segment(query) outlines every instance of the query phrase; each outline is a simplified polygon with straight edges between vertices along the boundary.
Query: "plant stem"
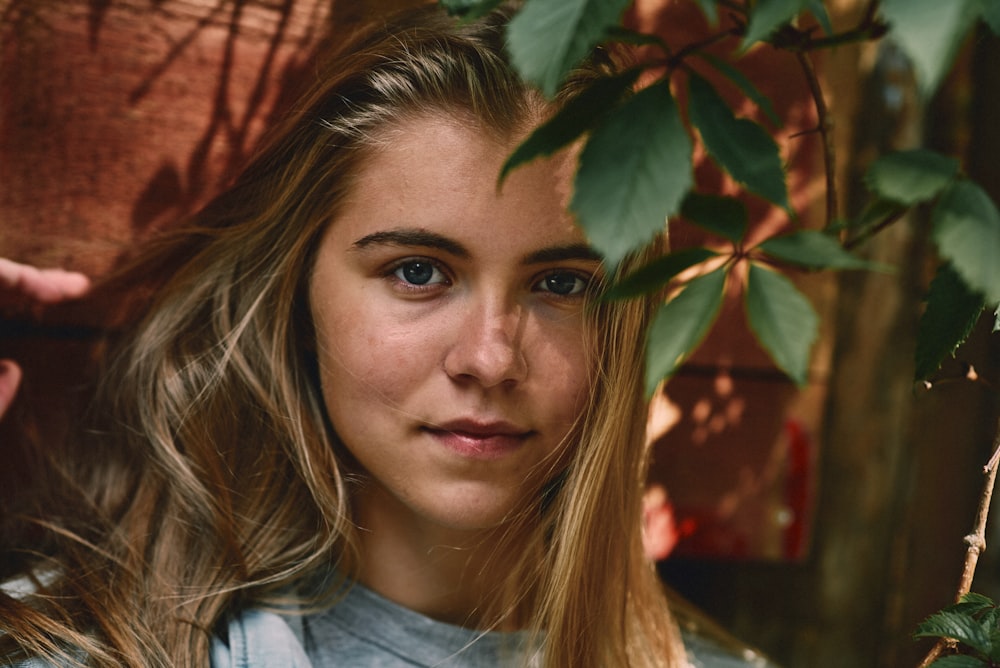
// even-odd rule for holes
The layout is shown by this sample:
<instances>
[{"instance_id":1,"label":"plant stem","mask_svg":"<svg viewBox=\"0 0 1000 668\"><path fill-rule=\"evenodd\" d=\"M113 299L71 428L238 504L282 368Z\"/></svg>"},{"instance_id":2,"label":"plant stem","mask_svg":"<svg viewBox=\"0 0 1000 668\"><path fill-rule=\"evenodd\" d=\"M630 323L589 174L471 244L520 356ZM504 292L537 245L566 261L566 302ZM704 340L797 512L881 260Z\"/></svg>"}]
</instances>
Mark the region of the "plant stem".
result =
<instances>
[{"instance_id":1,"label":"plant stem","mask_svg":"<svg viewBox=\"0 0 1000 668\"><path fill-rule=\"evenodd\" d=\"M901 208L891 214L874 226L865 230L857 236L844 243L845 250L851 250L874 236L883 230L899 221L906 213L909 209Z\"/></svg>"},{"instance_id":2,"label":"plant stem","mask_svg":"<svg viewBox=\"0 0 1000 668\"><path fill-rule=\"evenodd\" d=\"M832 134L832 121L819 80L812 62L807 52L797 51L795 55L804 73L816 107L818 120L818 125L817 129L822 139L824 158L824 166L826 185L826 227L828 228L835 223L838 218L838 196L836 182L836 167L835 150Z\"/></svg>"},{"instance_id":3,"label":"plant stem","mask_svg":"<svg viewBox=\"0 0 1000 668\"><path fill-rule=\"evenodd\" d=\"M963 539L967 548L963 571L956 596L956 602L959 602L964 595L970 592L979 557L986 548L985 534L991 500L997 475L998 463L1000 463L1000 422L998 427L993 446L993 453L984 469L986 477L977 512L972 532ZM940 639L920 664L920 668L928 666L941 654L943 650L955 642L945 639Z\"/></svg>"},{"instance_id":4,"label":"plant stem","mask_svg":"<svg viewBox=\"0 0 1000 668\"><path fill-rule=\"evenodd\" d=\"M986 479L972 533L965 537L964 541L968 548L962 576L957 594L956 601L965 594L969 593L979 556L986 548L985 534L991 499L997 475L997 465L1000 454L1000 424L993 445L993 454L984 469Z\"/></svg>"}]
</instances>

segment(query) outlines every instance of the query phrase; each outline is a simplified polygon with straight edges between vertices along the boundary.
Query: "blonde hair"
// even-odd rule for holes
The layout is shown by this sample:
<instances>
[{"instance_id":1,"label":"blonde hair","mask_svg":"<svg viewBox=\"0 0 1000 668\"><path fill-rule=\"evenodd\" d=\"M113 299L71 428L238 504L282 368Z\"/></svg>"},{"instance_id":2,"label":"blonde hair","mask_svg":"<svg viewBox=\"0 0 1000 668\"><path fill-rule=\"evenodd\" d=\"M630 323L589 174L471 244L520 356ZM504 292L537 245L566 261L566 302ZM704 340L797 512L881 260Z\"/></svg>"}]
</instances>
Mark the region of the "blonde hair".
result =
<instances>
[{"instance_id":1,"label":"blonde hair","mask_svg":"<svg viewBox=\"0 0 1000 668\"><path fill-rule=\"evenodd\" d=\"M71 659L83 656L89 665L196 666L207 665L211 634L226 615L245 607L295 604L295 591L319 592L297 602L316 605L331 599L359 560L342 451L325 414L317 380L306 288L320 234L337 218L338 204L353 185L350 177L392 124L411 115L450 112L473 116L484 129L510 136L555 108L517 78L503 57L503 30L511 12L504 10L472 23L458 23L431 7L385 22L357 39L320 68L319 82L235 183L184 227L150 249L116 281L138 278L155 287L143 318L116 355L96 404L103 422L87 439L81 463L64 477L73 485L62 495L60 515L31 520L47 537L43 553L29 565L37 592L22 599L0 594L0 618L9 652ZM642 346L651 303L631 301L594 304L596 383L564 470L522 517L532 517L530 548L511 571L501 608L525 608L526 625L543 635L545 666L674 666L682 662L682 649L655 572L642 553L639 523L646 454L643 447ZM609 66L598 57L577 73L555 106Z\"/></svg>"}]
</instances>

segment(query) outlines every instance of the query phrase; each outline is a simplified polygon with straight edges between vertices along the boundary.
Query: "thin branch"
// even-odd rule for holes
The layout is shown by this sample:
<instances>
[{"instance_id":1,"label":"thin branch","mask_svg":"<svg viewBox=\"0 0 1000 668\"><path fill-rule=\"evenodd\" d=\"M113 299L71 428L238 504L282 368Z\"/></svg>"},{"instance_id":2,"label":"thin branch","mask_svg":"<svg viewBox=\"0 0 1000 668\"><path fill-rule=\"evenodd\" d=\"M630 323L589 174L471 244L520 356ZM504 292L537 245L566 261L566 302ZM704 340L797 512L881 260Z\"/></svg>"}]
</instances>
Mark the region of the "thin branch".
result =
<instances>
[{"instance_id":1,"label":"thin branch","mask_svg":"<svg viewBox=\"0 0 1000 668\"><path fill-rule=\"evenodd\" d=\"M955 374L939 376L931 380L927 380L923 381L923 386L928 390L953 383L970 382L977 384L989 391L995 394L1000 394L1000 387L979 375L978 371L971 363L962 361L962 366L963 370L961 374Z\"/></svg>"},{"instance_id":2,"label":"thin branch","mask_svg":"<svg viewBox=\"0 0 1000 668\"><path fill-rule=\"evenodd\" d=\"M675 53L670 54L669 58L661 62L653 61L649 66L665 65L669 70L673 70L680 66L687 57L729 37L735 37L741 35L743 31L743 27L735 27L730 29L721 31L713 34L702 40L686 45Z\"/></svg>"},{"instance_id":3,"label":"thin branch","mask_svg":"<svg viewBox=\"0 0 1000 668\"><path fill-rule=\"evenodd\" d=\"M962 576L956 597L956 601L966 594L971 590L971 586L980 554L986 549L986 528L991 500L997 475L996 461L1000 452L1000 424L993 445L993 454L988 464L983 468L986 479L972 532L963 539L968 548Z\"/></svg>"},{"instance_id":4,"label":"thin branch","mask_svg":"<svg viewBox=\"0 0 1000 668\"><path fill-rule=\"evenodd\" d=\"M888 227L897 222L907 213L908 209L902 208L892 213L876 225L866 230L854 238L844 243L844 248L850 251Z\"/></svg>"},{"instance_id":5,"label":"thin branch","mask_svg":"<svg viewBox=\"0 0 1000 668\"><path fill-rule=\"evenodd\" d=\"M984 469L986 479L977 511L972 533L964 537L963 541L967 548L963 570L956 596L956 602L959 602L964 595L970 592L979 557L986 548L986 524L988 519L990 504L997 476L998 462L1000 462L1000 422L993 444L993 453ZM948 647L954 645L954 641L942 638L938 641L920 664L920 668L928 666Z\"/></svg>"},{"instance_id":6,"label":"thin branch","mask_svg":"<svg viewBox=\"0 0 1000 668\"><path fill-rule=\"evenodd\" d=\"M880 39L888 32L889 26L878 18L878 0L873 0L867 7L864 15L855 27L840 33L818 37L813 36L814 28L800 29L789 23L773 34L769 41L773 46L794 51L806 52L823 49L828 49L847 44Z\"/></svg>"},{"instance_id":7,"label":"thin branch","mask_svg":"<svg viewBox=\"0 0 1000 668\"><path fill-rule=\"evenodd\" d=\"M795 55L801 66L811 92L817 112L818 120L818 126L816 130L820 133L822 139L826 185L826 227L828 228L835 223L839 216L838 211L838 196L836 182L836 167L835 150L832 133L833 123L819 80L812 62L808 54L799 50Z\"/></svg>"}]
</instances>

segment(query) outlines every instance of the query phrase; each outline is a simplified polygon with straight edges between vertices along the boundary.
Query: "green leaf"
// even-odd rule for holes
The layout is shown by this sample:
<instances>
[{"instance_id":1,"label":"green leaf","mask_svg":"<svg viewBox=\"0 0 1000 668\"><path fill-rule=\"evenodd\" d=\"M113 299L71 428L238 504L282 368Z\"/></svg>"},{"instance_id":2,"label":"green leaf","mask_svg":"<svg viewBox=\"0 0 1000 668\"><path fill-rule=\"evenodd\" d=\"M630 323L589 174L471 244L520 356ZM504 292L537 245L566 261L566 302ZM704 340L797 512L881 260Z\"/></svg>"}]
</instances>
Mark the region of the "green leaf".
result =
<instances>
[{"instance_id":1,"label":"green leaf","mask_svg":"<svg viewBox=\"0 0 1000 668\"><path fill-rule=\"evenodd\" d=\"M777 28L791 20L811 4L811 0L758 0L752 11L743 44L743 49L747 48L755 42L769 37Z\"/></svg>"},{"instance_id":2,"label":"green leaf","mask_svg":"<svg viewBox=\"0 0 1000 668\"><path fill-rule=\"evenodd\" d=\"M445 8L449 14L460 17L467 20L473 20L487 14L501 4L505 0L439 0L439 4Z\"/></svg>"},{"instance_id":3,"label":"green leaf","mask_svg":"<svg viewBox=\"0 0 1000 668\"><path fill-rule=\"evenodd\" d=\"M927 637L944 638L951 638L983 654L989 653L989 637L986 631L973 617L959 613L946 611L942 611L932 615L919 625L914 635L915 638Z\"/></svg>"},{"instance_id":4,"label":"green leaf","mask_svg":"<svg viewBox=\"0 0 1000 668\"><path fill-rule=\"evenodd\" d=\"M932 213L933 236L943 257L950 260L957 272L971 289L982 293L990 304L1000 302L1000 223L1000 213L991 199L981 187L967 180L960 180L953 183L942 195Z\"/></svg>"},{"instance_id":5,"label":"green leaf","mask_svg":"<svg viewBox=\"0 0 1000 668\"><path fill-rule=\"evenodd\" d=\"M695 247L685 249L660 257L637 269L608 290L603 298L613 300L627 298L651 292L664 286L679 273L708 259L717 256L715 252L705 248Z\"/></svg>"},{"instance_id":6,"label":"green leaf","mask_svg":"<svg viewBox=\"0 0 1000 668\"><path fill-rule=\"evenodd\" d=\"M613 76L597 79L572 99L550 119L534 130L530 136L518 146L503 166L499 177L502 182L512 169L537 157L552 154L571 143L598 124L621 100L634 84L641 71L637 67Z\"/></svg>"},{"instance_id":7,"label":"green leaf","mask_svg":"<svg viewBox=\"0 0 1000 668\"><path fill-rule=\"evenodd\" d=\"M889 23L891 37L909 57L915 68L918 86L925 97L929 97L936 89L944 73L948 71L961 42L976 17L976 0L881 0L882 17Z\"/></svg>"},{"instance_id":8,"label":"green leaf","mask_svg":"<svg viewBox=\"0 0 1000 668\"><path fill-rule=\"evenodd\" d=\"M811 304L788 278L752 263L750 267L745 296L748 321L751 329L760 343L770 355L778 367L801 387L807 382L811 349L818 335L818 318Z\"/></svg>"},{"instance_id":9,"label":"green leaf","mask_svg":"<svg viewBox=\"0 0 1000 668\"><path fill-rule=\"evenodd\" d=\"M714 26L718 24L718 14L716 4L716 0L698 0L699 6L711 25Z\"/></svg>"},{"instance_id":10,"label":"green leaf","mask_svg":"<svg viewBox=\"0 0 1000 668\"><path fill-rule=\"evenodd\" d=\"M916 344L915 361L915 380L923 380L935 373L944 359L955 352L957 348L968 336L984 308L984 299L982 295L970 290L950 265L944 264L939 269L929 289L926 309L920 320Z\"/></svg>"},{"instance_id":11,"label":"green leaf","mask_svg":"<svg viewBox=\"0 0 1000 668\"><path fill-rule=\"evenodd\" d=\"M788 210L788 200L784 173L777 145L769 133L756 123L747 119L735 117L726 103L706 80L692 73L689 82L690 90L689 113L692 122L698 129L708 151L732 177L753 192Z\"/></svg>"},{"instance_id":12,"label":"green leaf","mask_svg":"<svg viewBox=\"0 0 1000 668\"><path fill-rule=\"evenodd\" d=\"M866 174L866 183L871 190L883 198L909 206L934 199L958 174L959 164L957 160L929 150L916 149L891 153L881 157L872 163Z\"/></svg>"},{"instance_id":13,"label":"green leaf","mask_svg":"<svg viewBox=\"0 0 1000 668\"><path fill-rule=\"evenodd\" d=\"M664 230L667 217L676 213L681 201L693 182L691 153L692 147L667 81L661 81L640 91L611 113L591 135L580 157L571 207L594 247L604 254L610 265L616 265L628 252L639 247Z\"/></svg>"},{"instance_id":14,"label":"green leaf","mask_svg":"<svg viewBox=\"0 0 1000 668\"><path fill-rule=\"evenodd\" d=\"M659 309L649 330L647 345L646 395L652 395L660 381L671 376L702 340L716 318L722 303L727 272L724 267L690 280L680 293Z\"/></svg>"},{"instance_id":15,"label":"green leaf","mask_svg":"<svg viewBox=\"0 0 1000 668\"><path fill-rule=\"evenodd\" d=\"M836 269L845 270L874 268L876 265L854 255L843 248L838 240L822 232L814 230L801 230L784 235L773 237L759 244L758 248L774 258L799 266L815 269Z\"/></svg>"},{"instance_id":16,"label":"green leaf","mask_svg":"<svg viewBox=\"0 0 1000 668\"><path fill-rule=\"evenodd\" d=\"M994 0L980 0L980 9L979 7L980 16L989 27L995 35L1000 36L1000 4Z\"/></svg>"},{"instance_id":17,"label":"green leaf","mask_svg":"<svg viewBox=\"0 0 1000 668\"><path fill-rule=\"evenodd\" d=\"M962 612L968 615L976 615L984 611L991 609L995 609L996 604L990 597L973 592L967 592L961 596L959 602L947 606L944 610Z\"/></svg>"},{"instance_id":18,"label":"green leaf","mask_svg":"<svg viewBox=\"0 0 1000 668\"><path fill-rule=\"evenodd\" d=\"M962 655L950 655L936 659L927 668L983 668L989 665L986 662L974 656Z\"/></svg>"},{"instance_id":19,"label":"green leaf","mask_svg":"<svg viewBox=\"0 0 1000 668\"><path fill-rule=\"evenodd\" d=\"M630 0L532 0L524 5L508 26L507 37L512 64L525 80L538 85L548 97L554 96L565 77L605 36L609 30L616 26Z\"/></svg>"},{"instance_id":20,"label":"green leaf","mask_svg":"<svg viewBox=\"0 0 1000 668\"><path fill-rule=\"evenodd\" d=\"M710 195L691 192L685 197L681 207L681 215L690 222L700 227L731 241L736 245L740 242L745 232L748 221L746 207L740 200L731 197Z\"/></svg>"},{"instance_id":21,"label":"green leaf","mask_svg":"<svg viewBox=\"0 0 1000 668\"><path fill-rule=\"evenodd\" d=\"M770 99L759 91L749 79L738 69L731 64L707 52L700 51L695 54L713 66L742 91L745 96L752 100L767 117L776 128L780 128L784 125L776 112Z\"/></svg>"},{"instance_id":22,"label":"green leaf","mask_svg":"<svg viewBox=\"0 0 1000 668\"><path fill-rule=\"evenodd\" d=\"M828 35L832 35L834 33L831 21L823 0L809 0L808 7L809 12L814 16L824 32Z\"/></svg>"}]
</instances>

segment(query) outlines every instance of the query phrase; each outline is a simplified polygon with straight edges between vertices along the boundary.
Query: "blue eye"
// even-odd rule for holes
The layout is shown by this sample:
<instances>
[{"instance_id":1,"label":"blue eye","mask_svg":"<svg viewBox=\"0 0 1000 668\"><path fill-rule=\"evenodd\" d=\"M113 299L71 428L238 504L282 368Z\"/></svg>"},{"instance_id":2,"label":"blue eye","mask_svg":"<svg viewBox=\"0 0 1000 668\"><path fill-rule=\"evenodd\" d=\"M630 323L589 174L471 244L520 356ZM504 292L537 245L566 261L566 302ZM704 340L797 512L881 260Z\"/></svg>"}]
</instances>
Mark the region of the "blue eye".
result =
<instances>
[{"instance_id":1,"label":"blue eye","mask_svg":"<svg viewBox=\"0 0 1000 668\"><path fill-rule=\"evenodd\" d=\"M394 270L393 274L403 282L413 285L420 286L445 282L446 280L441 271L431 262L424 260L414 260L403 263Z\"/></svg>"},{"instance_id":2,"label":"blue eye","mask_svg":"<svg viewBox=\"0 0 1000 668\"><path fill-rule=\"evenodd\" d=\"M561 272L547 275L537 284L543 291L547 291L559 296L573 296L578 295L584 292L588 285L588 281L583 277L578 274L569 272Z\"/></svg>"}]
</instances>

